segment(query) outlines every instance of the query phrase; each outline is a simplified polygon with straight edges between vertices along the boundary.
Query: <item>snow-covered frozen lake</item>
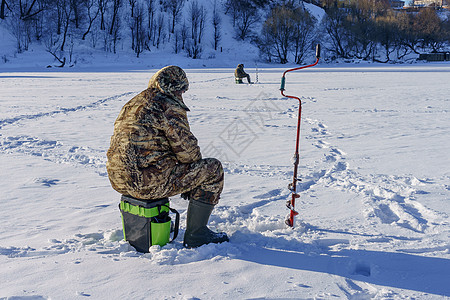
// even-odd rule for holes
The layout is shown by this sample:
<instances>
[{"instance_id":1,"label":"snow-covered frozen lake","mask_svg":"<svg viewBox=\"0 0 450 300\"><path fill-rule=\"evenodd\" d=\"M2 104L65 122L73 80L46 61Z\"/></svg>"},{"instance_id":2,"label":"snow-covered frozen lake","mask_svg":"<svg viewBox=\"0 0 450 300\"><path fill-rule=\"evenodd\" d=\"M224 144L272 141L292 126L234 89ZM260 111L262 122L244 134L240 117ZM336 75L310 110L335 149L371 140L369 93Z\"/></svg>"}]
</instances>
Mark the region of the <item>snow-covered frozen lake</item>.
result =
<instances>
[{"instance_id":1,"label":"snow-covered frozen lake","mask_svg":"<svg viewBox=\"0 0 450 300\"><path fill-rule=\"evenodd\" d=\"M162 247L152 247L149 254L138 253L122 240L121 218L118 208L119 195L110 187L105 168L106 154L115 119L124 104L147 86L148 80L156 70L121 72L22 72L0 73L0 191L3 207L0 211L0 299L371 299L442 299L450 297L450 154L450 64L418 64L399 66L320 66L286 75L286 94L301 96L303 103L300 146L300 197L296 206L300 213L294 229L286 228L284 219L288 212L285 203L290 195L287 185L292 181L298 102L280 96L280 79L284 69L259 69L257 85L234 85L233 69L185 69L192 86L185 96L191 128L199 140L203 156L220 158L225 167L225 187L219 204L213 213L210 225L229 234L230 243L184 250L182 243L187 202L174 196L170 203L182 213L180 237L173 243ZM255 68L248 71L255 80Z\"/></svg>"}]
</instances>

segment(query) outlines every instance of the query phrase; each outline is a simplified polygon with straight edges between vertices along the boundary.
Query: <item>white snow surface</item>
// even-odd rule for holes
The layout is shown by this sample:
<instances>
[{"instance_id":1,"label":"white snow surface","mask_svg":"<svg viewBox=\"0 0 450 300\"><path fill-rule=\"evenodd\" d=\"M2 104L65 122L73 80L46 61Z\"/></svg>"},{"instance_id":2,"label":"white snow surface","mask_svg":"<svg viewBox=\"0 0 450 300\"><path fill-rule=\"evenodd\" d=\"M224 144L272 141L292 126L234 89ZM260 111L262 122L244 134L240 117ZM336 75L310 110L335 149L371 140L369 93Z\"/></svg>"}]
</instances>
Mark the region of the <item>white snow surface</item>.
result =
<instances>
[{"instance_id":1,"label":"white snow surface","mask_svg":"<svg viewBox=\"0 0 450 300\"><path fill-rule=\"evenodd\" d=\"M185 250L182 245L186 215L187 202L177 196L171 198L171 205L181 213L180 235L174 242L163 247L153 246L147 254L138 253L124 240L118 203L121 196L111 188L105 169L106 155L115 120L122 106L144 88L156 68L106 70L102 68L73 69L0 70L0 191L2 207L0 211L0 299L395 299L445 299L450 297L450 227L448 217L450 213L450 131L449 64L322 66L286 74L286 94L300 96L302 100L299 177L297 208L299 212L293 230L283 224L288 211L284 203L291 197L287 186L292 180L298 109L298 101L281 97L279 89L283 68L246 68L257 84L234 85L233 68L193 68L181 60L173 62L185 69L191 84L184 98L191 110L188 115L192 130L197 137L204 157L216 157L222 161L225 169L225 186L220 202L213 212L209 226L228 234L231 242Z\"/></svg>"}]
</instances>

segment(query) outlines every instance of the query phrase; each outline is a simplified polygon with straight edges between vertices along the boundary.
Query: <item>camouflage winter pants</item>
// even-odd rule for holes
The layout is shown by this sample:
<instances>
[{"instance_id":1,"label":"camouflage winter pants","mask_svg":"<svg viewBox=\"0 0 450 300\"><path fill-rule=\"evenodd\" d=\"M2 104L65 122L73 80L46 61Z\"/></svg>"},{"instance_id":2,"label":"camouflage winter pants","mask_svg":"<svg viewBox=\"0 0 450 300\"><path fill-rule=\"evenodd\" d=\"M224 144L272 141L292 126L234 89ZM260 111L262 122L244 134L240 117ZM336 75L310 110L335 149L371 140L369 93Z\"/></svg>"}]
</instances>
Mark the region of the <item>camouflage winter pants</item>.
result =
<instances>
[{"instance_id":1,"label":"camouflage winter pants","mask_svg":"<svg viewBox=\"0 0 450 300\"><path fill-rule=\"evenodd\" d=\"M242 80L244 78L246 78L249 84L250 83L251 83L250 75L248 74L245 75L247 76L237 78L241 81L240 83L242 83Z\"/></svg>"},{"instance_id":2,"label":"camouflage winter pants","mask_svg":"<svg viewBox=\"0 0 450 300\"><path fill-rule=\"evenodd\" d=\"M218 203L220 194L222 192L224 180L224 174L222 165L220 161L214 158L207 158L188 164L179 164L173 167L168 173L166 183L159 187L153 198L157 198L170 197L178 194L182 194L192 200L215 205Z\"/></svg>"}]
</instances>

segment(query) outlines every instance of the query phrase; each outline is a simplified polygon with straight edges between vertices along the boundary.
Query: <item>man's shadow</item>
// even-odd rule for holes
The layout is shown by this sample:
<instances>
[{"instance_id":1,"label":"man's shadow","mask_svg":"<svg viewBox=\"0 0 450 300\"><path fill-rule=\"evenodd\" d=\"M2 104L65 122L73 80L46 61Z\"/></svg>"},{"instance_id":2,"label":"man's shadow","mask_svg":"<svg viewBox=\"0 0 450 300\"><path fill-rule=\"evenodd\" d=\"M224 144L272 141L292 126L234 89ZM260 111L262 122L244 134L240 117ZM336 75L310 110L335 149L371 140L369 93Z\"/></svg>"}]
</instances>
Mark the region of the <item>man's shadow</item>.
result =
<instances>
[{"instance_id":1,"label":"man's shadow","mask_svg":"<svg viewBox=\"0 0 450 300\"><path fill-rule=\"evenodd\" d=\"M405 289L438 295L450 296L450 259L429 257L396 252L384 252L365 250L357 250L347 249L336 251L325 250L311 255L305 249L311 249L311 245L293 241L289 241L289 250L267 248L256 245L249 246L247 254L243 253L241 259L264 265L270 265L285 268L310 271L331 274L354 280L390 287ZM276 245L279 239L264 237L268 245ZM297 248L299 251L293 250Z\"/></svg>"}]
</instances>

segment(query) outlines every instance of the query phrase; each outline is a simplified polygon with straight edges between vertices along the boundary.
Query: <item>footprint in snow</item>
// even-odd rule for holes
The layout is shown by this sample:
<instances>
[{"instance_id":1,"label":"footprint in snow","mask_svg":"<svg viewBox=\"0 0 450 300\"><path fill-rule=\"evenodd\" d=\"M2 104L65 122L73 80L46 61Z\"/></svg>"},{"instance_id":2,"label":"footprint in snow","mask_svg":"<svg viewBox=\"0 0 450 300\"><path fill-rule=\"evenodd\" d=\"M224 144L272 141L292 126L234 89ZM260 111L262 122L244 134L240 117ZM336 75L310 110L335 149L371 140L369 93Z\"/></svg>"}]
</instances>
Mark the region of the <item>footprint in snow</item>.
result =
<instances>
[{"instance_id":1,"label":"footprint in snow","mask_svg":"<svg viewBox=\"0 0 450 300\"><path fill-rule=\"evenodd\" d=\"M50 187L54 185L56 185L61 181L58 179L40 178L36 179L35 178L34 182L43 186Z\"/></svg>"},{"instance_id":2,"label":"footprint in snow","mask_svg":"<svg viewBox=\"0 0 450 300\"><path fill-rule=\"evenodd\" d=\"M352 275L360 275L368 277L372 276L371 275L371 269L370 265L364 262L357 262L355 266Z\"/></svg>"}]
</instances>

